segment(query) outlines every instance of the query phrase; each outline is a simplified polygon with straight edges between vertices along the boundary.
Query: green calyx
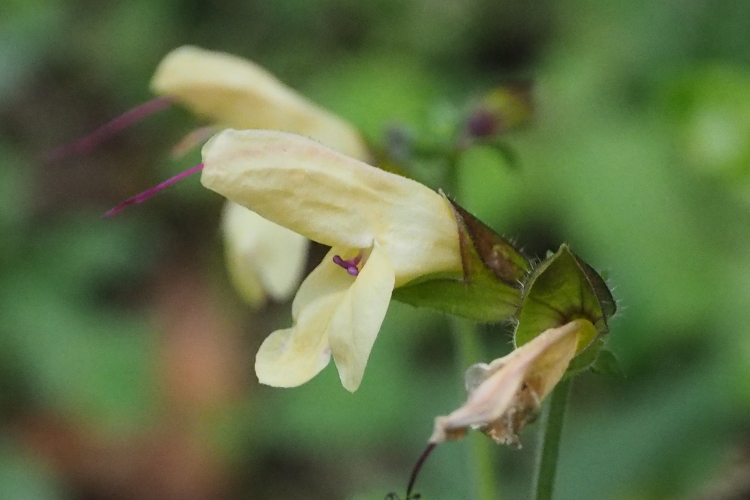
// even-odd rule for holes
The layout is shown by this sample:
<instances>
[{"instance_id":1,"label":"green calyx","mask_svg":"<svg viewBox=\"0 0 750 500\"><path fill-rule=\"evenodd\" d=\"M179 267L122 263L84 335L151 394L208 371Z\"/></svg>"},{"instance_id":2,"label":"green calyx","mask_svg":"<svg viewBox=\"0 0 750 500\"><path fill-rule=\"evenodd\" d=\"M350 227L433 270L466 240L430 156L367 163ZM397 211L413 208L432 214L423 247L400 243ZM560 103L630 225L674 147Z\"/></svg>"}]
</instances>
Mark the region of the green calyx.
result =
<instances>
[{"instance_id":1,"label":"green calyx","mask_svg":"<svg viewBox=\"0 0 750 500\"><path fill-rule=\"evenodd\" d=\"M516 317L517 325L514 334L514 343L518 348L549 328L556 328L576 319L586 319L594 326L588 331L582 332L578 346L578 354L571 363L568 372L573 373L589 368L597 362L604 343L603 335L609 332L608 320L616 313L616 303L609 289L601 276L563 244L557 252L536 266L525 284L520 308Z\"/></svg>"},{"instance_id":2,"label":"green calyx","mask_svg":"<svg viewBox=\"0 0 750 500\"><path fill-rule=\"evenodd\" d=\"M407 285L394 290L393 299L418 307L426 307L481 322L500 322L512 319L521 304L523 284L531 271L531 264L512 244L451 200L448 200L452 206L457 223L463 268L462 276L458 278L438 278Z\"/></svg>"},{"instance_id":3,"label":"green calyx","mask_svg":"<svg viewBox=\"0 0 750 500\"><path fill-rule=\"evenodd\" d=\"M614 373L616 361L610 353L602 349L609 320L616 311L616 303L606 283L598 273L563 244L557 252L535 266L511 243L449 199L457 222L463 269L461 277L437 277L406 285L395 290L392 298L417 307L427 307L480 322L515 321L514 343L517 348L548 329L560 327L576 319L586 319L593 325L580 334L578 352L567 372L574 373L591 368Z\"/></svg>"}]
</instances>

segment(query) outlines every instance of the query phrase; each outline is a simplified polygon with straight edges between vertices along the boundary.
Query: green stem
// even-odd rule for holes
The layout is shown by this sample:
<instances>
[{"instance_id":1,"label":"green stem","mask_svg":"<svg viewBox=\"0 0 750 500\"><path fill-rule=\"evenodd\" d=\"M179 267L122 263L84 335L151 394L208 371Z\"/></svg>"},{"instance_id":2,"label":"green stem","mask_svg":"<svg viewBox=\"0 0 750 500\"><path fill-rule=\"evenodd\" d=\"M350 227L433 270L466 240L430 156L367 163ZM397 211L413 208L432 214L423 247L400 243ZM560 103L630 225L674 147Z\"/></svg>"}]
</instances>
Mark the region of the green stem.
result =
<instances>
[{"instance_id":1,"label":"green stem","mask_svg":"<svg viewBox=\"0 0 750 500\"><path fill-rule=\"evenodd\" d=\"M494 454L496 445L484 435L475 432L468 435L469 449L470 454L469 467L473 475L477 500L497 500L499 497L496 478L497 473ZM453 317L453 329L457 350L457 360L462 373L471 365L481 361L482 349L480 338L473 323L465 319Z\"/></svg>"},{"instance_id":2,"label":"green stem","mask_svg":"<svg viewBox=\"0 0 750 500\"><path fill-rule=\"evenodd\" d=\"M535 481L535 500L551 500L555 481L562 430L570 389L572 382L572 376L559 382L551 394L542 422L542 440Z\"/></svg>"},{"instance_id":3,"label":"green stem","mask_svg":"<svg viewBox=\"0 0 750 500\"><path fill-rule=\"evenodd\" d=\"M496 445L484 435L475 432L468 435L470 457L469 466L473 476L477 500L495 500L499 498L497 479L497 470L495 462L495 455ZM472 321L457 317L452 317L452 328L457 349L457 358L461 375L470 366L482 360L483 350L480 337L475 325ZM459 152L455 150L448 150L445 155L448 162L447 183L446 187L455 198L460 195L461 188L459 179L460 175L458 162L459 158Z\"/></svg>"}]
</instances>

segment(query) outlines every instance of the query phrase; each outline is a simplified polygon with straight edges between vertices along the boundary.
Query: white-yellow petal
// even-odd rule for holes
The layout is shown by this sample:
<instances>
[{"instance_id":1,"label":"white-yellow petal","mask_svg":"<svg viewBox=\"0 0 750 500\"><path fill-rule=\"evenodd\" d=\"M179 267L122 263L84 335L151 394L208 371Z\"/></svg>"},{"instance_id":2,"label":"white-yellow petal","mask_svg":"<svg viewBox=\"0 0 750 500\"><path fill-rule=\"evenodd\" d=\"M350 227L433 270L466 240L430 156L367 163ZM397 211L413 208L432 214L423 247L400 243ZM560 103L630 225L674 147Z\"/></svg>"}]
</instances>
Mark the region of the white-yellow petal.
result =
<instances>
[{"instance_id":1,"label":"white-yellow petal","mask_svg":"<svg viewBox=\"0 0 750 500\"><path fill-rule=\"evenodd\" d=\"M328 334L328 340L343 386L353 393L360 385L370 353L387 311L395 281L394 270L386 251L376 243L368 259L353 283L344 296L332 319Z\"/></svg>"},{"instance_id":2,"label":"white-yellow petal","mask_svg":"<svg viewBox=\"0 0 750 500\"><path fill-rule=\"evenodd\" d=\"M443 197L420 183L376 168L339 153L307 138L276 131L244 130L224 130L204 145L202 183L207 187L271 220L311 239L331 246L359 249L371 248L376 240L388 253L394 267L397 287L420 276L438 272L461 272L461 263L457 227L451 207Z\"/></svg>"},{"instance_id":3,"label":"white-yellow petal","mask_svg":"<svg viewBox=\"0 0 750 500\"><path fill-rule=\"evenodd\" d=\"M316 375L329 363L331 354L328 344L327 333L332 316L342 299L345 291L321 297L307 306L302 312L292 328L275 331L265 339L256 356L255 370L260 383L278 387L296 387L308 381Z\"/></svg>"},{"instance_id":4,"label":"white-yellow petal","mask_svg":"<svg viewBox=\"0 0 750 500\"><path fill-rule=\"evenodd\" d=\"M323 260L307 277L300 286L292 306L294 327L274 332L264 341L256 357L256 374L260 382L267 385L282 387L291 387L300 385L310 379L326 366L330 359L330 349L328 345L328 332L332 318L355 279L333 262L332 255L345 253L344 249L332 249Z\"/></svg>"},{"instance_id":5,"label":"white-yellow petal","mask_svg":"<svg viewBox=\"0 0 750 500\"><path fill-rule=\"evenodd\" d=\"M245 299L253 305L262 305L266 292L276 300L284 300L291 296L297 287L304 269L309 241L302 236L263 218L257 214L239 205L229 202L225 206L223 216L223 230L228 271L233 283Z\"/></svg>"},{"instance_id":6,"label":"white-yellow petal","mask_svg":"<svg viewBox=\"0 0 750 500\"><path fill-rule=\"evenodd\" d=\"M287 131L311 137L345 154L365 160L368 156L366 146L357 131L348 123L306 99L282 83L267 71L251 62L225 53L209 51L190 46L183 46L169 53L159 65L151 82L152 90L157 94L171 97L185 105L195 113L206 117L220 126L242 129L262 128Z\"/></svg>"}]
</instances>

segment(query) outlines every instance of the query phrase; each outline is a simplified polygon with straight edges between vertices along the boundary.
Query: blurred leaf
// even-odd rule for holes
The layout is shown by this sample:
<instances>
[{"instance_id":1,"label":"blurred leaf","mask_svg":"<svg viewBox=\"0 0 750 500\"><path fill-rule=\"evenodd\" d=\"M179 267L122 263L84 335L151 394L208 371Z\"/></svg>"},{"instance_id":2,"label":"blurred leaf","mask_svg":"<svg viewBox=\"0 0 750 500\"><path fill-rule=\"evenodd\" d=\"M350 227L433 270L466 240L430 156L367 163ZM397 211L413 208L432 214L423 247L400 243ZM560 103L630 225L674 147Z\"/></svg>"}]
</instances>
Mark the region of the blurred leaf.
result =
<instances>
[{"instance_id":1,"label":"blurred leaf","mask_svg":"<svg viewBox=\"0 0 750 500\"><path fill-rule=\"evenodd\" d=\"M55 0L30 0L21 2L15 1L12 6L4 5L0 6L0 103L4 102L8 97L13 95L13 90L35 71L37 70L44 56L55 46L63 32L66 17L62 2Z\"/></svg>"},{"instance_id":2,"label":"blurred leaf","mask_svg":"<svg viewBox=\"0 0 750 500\"><path fill-rule=\"evenodd\" d=\"M689 372L681 371L679 376L633 387L629 393L612 400L608 406L592 408L589 404L573 405L562 440L561 459L559 463L556 496L562 500L601 500L603 491L607 492L607 498L616 498L616 494L639 489L646 478L668 475L682 461L689 457L699 461L701 477L680 475L680 483L694 483L698 480L705 480L711 471L723 466L717 459L717 451L732 439L726 432L726 423L732 420L732 412L727 395L729 385L723 368L707 363ZM597 377L602 382L597 391L615 391L624 381ZM675 485L671 485L670 492L663 492L661 498L675 497Z\"/></svg>"},{"instance_id":3,"label":"blurred leaf","mask_svg":"<svg viewBox=\"0 0 750 500\"><path fill-rule=\"evenodd\" d=\"M13 259L16 258L24 239L26 227L26 221L30 214L30 198L29 187L30 181L29 177L28 166L21 158L16 155L9 145L0 144L0 156L3 160L0 164L0 274L3 267L10 265Z\"/></svg>"},{"instance_id":4,"label":"blurred leaf","mask_svg":"<svg viewBox=\"0 0 750 500\"><path fill-rule=\"evenodd\" d=\"M687 163L705 174L717 176L746 177L750 175L750 83L750 71L743 67L724 64L712 64L694 67L671 82L664 100L670 105L669 111L675 121L678 132L678 150Z\"/></svg>"},{"instance_id":5,"label":"blurred leaf","mask_svg":"<svg viewBox=\"0 0 750 500\"><path fill-rule=\"evenodd\" d=\"M600 349L597 358L591 366L591 370L595 373L606 376L623 377L625 375L617 359L613 353L607 349Z\"/></svg>"},{"instance_id":6,"label":"blurred leaf","mask_svg":"<svg viewBox=\"0 0 750 500\"><path fill-rule=\"evenodd\" d=\"M0 452L0 498L9 499L40 500L60 500L67 497L60 490L51 477L40 463L36 463L28 458L21 458L21 453L9 447L1 447Z\"/></svg>"},{"instance_id":7,"label":"blurred leaf","mask_svg":"<svg viewBox=\"0 0 750 500\"><path fill-rule=\"evenodd\" d=\"M308 95L316 102L343 116L358 126L368 138L379 140L386 125L400 123L412 126L422 126L434 99L439 95L437 79L418 61L405 56L375 54L362 56L348 64L338 67L327 68L318 74L308 87Z\"/></svg>"},{"instance_id":8,"label":"blurred leaf","mask_svg":"<svg viewBox=\"0 0 750 500\"><path fill-rule=\"evenodd\" d=\"M149 253L143 251L143 226L136 223L107 224L97 219L71 218L49 231L39 231L22 260L6 270L0 293L0 314L4 319L2 332L5 342L19 359L21 372L15 375L29 377L24 385L32 388L34 397L53 405L66 407L75 414L93 417L116 427L137 425L148 416L154 396L151 384L151 345L145 333L147 323L144 319L117 309L101 308L97 300L98 289L103 279L111 281L117 273L126 280L148 263Z\"/></svg>"},{"instance_id":9,"label":"blurred leaf","mask_svg":"<svg viewBox=\"0 0 750 500\"><path fill-rule=\"evenodd\" d=\"M461 200L463 205L480 219L495 227L507 230L513 227L523 201L528 195L523 171L510 168L506 161L496 149L490 146L477 144L461 152L458 161L458 183L461 189L456 195Z\"/></svg>"}]
</instances>

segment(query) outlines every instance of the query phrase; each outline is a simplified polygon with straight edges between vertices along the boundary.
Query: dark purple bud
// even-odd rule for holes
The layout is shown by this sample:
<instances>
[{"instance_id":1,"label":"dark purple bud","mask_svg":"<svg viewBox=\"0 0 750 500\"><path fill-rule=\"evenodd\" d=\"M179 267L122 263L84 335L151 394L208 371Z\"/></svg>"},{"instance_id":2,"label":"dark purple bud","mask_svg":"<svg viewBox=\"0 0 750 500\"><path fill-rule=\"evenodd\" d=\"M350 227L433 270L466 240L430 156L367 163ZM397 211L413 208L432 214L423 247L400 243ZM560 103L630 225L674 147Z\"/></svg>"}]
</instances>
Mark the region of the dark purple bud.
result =
<instances>
[{"instance_id":1,"label":"dark purple bud","mask_svg":"<svg viewBox=\"0 0 750 500\"><path fill-rule=\"evenodd\" d=\"M469 118L467 125L467 132L472 137L481 138L488 137L494 134L498 128L497 117L487 110L481 109L473 113Z\"/></svg>"}]
</instances>

